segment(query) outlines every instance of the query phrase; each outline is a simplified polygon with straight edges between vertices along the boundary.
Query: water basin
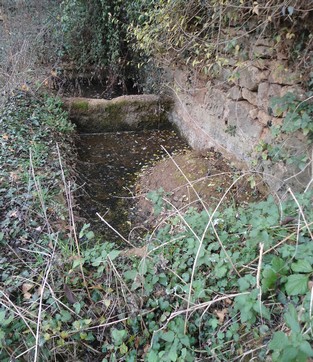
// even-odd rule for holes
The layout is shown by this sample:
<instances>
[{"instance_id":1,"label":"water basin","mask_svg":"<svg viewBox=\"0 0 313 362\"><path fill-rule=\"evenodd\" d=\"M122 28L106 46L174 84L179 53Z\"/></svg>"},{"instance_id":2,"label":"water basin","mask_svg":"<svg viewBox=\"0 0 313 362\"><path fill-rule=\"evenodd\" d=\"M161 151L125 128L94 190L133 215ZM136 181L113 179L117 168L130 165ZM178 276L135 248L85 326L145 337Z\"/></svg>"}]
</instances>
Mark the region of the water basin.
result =
<instances>
[{"instance_id":1,"label":"water basin","mask_svg":"<svg viewBox=\"0 0 313 362\"><path fill-rule=\"evenodd\" d=\"M80 134L77 144L78 156L78 170L79 176L78 183L81 187L79 201L82 215L91 225L92 229L98 232L108 241L112 241L118 238L115 232L102 222L96 214L98 213L114 228L127 238L132 229L129 218L134 200L134 183L138 174L143 167L151 165L165 156L165 152L161 146L165 147L170 154L176 153L188 146L173 130L146 130L137 132L115 132L96 134Z\"/></svg>"}]
</instances>

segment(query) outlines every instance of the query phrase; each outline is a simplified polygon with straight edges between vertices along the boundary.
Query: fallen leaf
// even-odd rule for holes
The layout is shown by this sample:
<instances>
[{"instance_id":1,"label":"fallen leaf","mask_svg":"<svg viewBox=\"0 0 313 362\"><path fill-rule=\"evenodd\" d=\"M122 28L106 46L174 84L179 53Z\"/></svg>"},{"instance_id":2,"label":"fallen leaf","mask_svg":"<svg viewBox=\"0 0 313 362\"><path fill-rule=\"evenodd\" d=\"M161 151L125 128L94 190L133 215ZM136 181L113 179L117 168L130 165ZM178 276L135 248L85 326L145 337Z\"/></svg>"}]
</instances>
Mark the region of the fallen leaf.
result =
<instances>
[{"instance_id":1,"label":"fallen leaf","mask_svg":"<svg viewBox=\"0 0 313 362\"><path fill-rule=\"evenodd\" d=\"M34 287L34 284L30 283L24 283L22 286L22 290L23 294L24 294L30 290Z\"/></svg>"},{"instance_id":2,"label":"fallen leaf","mask_svg":"<svg viewBox=\"0 0 313 362\"><path fill-rule=\"evenodd\" d=\"M230 298L226 298L225 301L225 302L227 305L231 305L233 303L231 299Z\"/></svg>"},{"instance_id":3,"label":"fallen leaf","mask_svg":"<svg viewBox=\"0 0 313 362\"><path fill-rule=\"evenodd\" d=\"M225 319L226 314L228 313L228 309L226 308L225 308L221 310L214 310L215 315L218 317L220 325L221 324L223 324Z\"/></svg>"},{"instance_id":4,"label":"fallen leaf","mask_svg":"<svg viewBox=\"0 0 313 362\"><path fill-rule=\"evenodd\" d=\"M75 295L72 291L68 286L67 284L64 284L64 292L67 299L70 304L75 304L77 301L77 299Z\"/></svg>"},{"instance_id":5,"label":"fallen leaf","mask_svg":"<svg viewBox=\"0 0 313 362\"><path fill-rule=\"evenodd\" d=\"M32 298L32 294L28 292L27 292L23 294L24 299L29 300Z\"/></svg>"}]
</instances>

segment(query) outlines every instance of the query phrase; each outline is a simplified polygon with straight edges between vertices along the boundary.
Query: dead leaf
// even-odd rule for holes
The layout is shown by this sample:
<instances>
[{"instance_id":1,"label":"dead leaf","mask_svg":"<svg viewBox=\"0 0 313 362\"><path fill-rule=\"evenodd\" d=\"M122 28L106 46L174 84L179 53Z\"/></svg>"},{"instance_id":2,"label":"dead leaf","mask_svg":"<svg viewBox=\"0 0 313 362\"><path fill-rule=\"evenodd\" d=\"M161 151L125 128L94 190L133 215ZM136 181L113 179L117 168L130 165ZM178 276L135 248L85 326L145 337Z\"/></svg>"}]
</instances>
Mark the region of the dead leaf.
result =
<instances>
[{"instance_id":1,"label":"dead leaf","mask_svg":"<svg viewBox=\"0 0 313 362\"><path fill-rule=\"evenodd\" d=\"M34 284L30 283L24 283L22 286L22 290L23 294L27 292L33 288L34 286Z\"/></svg>"},{"instance_id":2,"label":"dead leaf","mask_svg":"<svg viewBox=\"0 0 313 362\"><path fill-rule=\"evenodd\" d=\"M24 283L22 286L22 290L24 299L28 300L32 298L32 294L29 292L34 286L34 284L30 283Z\"/></svg>"},{"instance_id":3,"label":"dead leaf","mask_svg":"<svg viewBox=\"0 0 313 362\"><path fill-rule=\"evenodd\" d=\"M227 305L232 305L233 302L232 301L230 298L227 298L224 300Z\"/></svg>"},{"instance_id":4,"label":"dead leaf","mask_svg":"<svg viewBox=\"0 0 313 362\"><path fill-rule=\"evenodd\" d=\"M32 294L28 292L27 292L23 294L24 299L29 300L32 298Z\"/></svg>"},{"instance_id":5,"label":"dead leaf","mask_svg":"<svg viewBox=\"0 0 313 362\"><path fill-rule=\"evenodd\" d=\"M288 216L286 217L282 220L280 224L281 226L286 225L292 222L296 222L297 219L294 217Z\"/></svg>"},{"instance_id":6,"label":"dead leaf","mask_svg":"<svg viewBox=\"0 0 313 362\"><path fill-rule=\"evenodd\" d=\"M229 309L225 308L221 310L214 310L215 315L217 316L219 320L219 324L223 325L222 324L224 323L225 317L228 312L228 310Z\"/></svg>"},{"instance_id":7,"label":"dead leaf","mask_svg":"<svg viewBox=\"0 0 313 362\"><path fill-rule=\"evenodd\" d=\"M38 296L42 296L40 295L42 294L44 290L41 285L40 288L39 286L36 292Z\"/></svg>"},{"instance_id":8,"label":"dead leaf","mask_svg":"<svg viewBox=\"0 0 313 362\"><path fill-rule=\"evenodd\" d=\"M67 284L64 284L64 292L67 299L70 304L75 304L77 301L77 299L75 295L72 291Z\"/></svg>"},{"instance_id":9,"label":"dead leaf","mask_svg":"<svg viewBox=\"0 0 313 362\"><path fill-rule=\"evenodd\" d=\"M21 87L21 88L23 91L27 91L28 92L29 91L29 87L25 84L24 83Z\"/></svg>"}]
</instances>

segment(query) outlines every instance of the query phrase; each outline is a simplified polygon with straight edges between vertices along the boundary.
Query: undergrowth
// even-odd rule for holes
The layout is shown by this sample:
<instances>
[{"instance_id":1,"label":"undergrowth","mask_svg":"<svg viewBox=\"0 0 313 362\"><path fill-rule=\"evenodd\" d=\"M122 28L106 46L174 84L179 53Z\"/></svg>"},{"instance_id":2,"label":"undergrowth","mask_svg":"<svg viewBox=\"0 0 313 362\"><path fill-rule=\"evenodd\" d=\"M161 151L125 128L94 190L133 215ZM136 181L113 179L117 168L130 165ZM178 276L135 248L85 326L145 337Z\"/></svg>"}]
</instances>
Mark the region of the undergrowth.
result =
<instances>
[{"instance_id":1,"label":"undergrowth","mask_svg":"<svg viewBox=\"0 0 313 362\"><path fill-rule=\"evenodd\" d=\"M71 178L67 160L71 160L71 149L64 146L73 129L57 101L49 98L37 98L17 91L1 114L1 126L4 131L1 136L1 234L0 357L2 361L17 359L36 361L64 360L107 361L234 361L239 360L306 361L313 356L313 294L312 191L295 195L290 188L284 201L270 196L265 200L244 206L227 206L222 198L215 209L210 209L204 202L202 210L191 207L180 210L171 208L165 194L160 190L146 195L154 204L161 223L140 241L141 248L133 254L122 246L95 236L88 224L77 229L73 209Z\"/></svg>"}]
</instances>

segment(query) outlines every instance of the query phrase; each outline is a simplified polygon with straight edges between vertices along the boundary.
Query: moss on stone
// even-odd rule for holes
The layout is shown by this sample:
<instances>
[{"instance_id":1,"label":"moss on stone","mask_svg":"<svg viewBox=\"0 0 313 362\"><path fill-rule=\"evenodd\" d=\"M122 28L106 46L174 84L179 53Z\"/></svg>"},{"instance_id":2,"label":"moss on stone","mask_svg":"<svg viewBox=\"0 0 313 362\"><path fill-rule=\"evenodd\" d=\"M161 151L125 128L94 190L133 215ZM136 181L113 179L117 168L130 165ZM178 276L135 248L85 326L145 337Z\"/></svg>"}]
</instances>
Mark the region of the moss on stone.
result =
<instances>
[{"instance_id":1,"label":"moss on stone","mask_svg":"<svg viewBox=\"0 0 313 362\"><path fill-rule=\"evenodd\" d=\"M88 101L80 100L78 100L72 103L72 107L74 110L87 111L89 107Z\"/></svg>"},{"instance_id":2,"label":"moss on stone","mask_svg":"<svg viewBox=\"0 0 313 362\"><path fill-rule=\"evenodd\" d=\"M79 131L88 133L93 132L121 131L158 128L165 128L168 123L167 112L168 104L164 105L160 101L159 96L149 95L140 95L136 96L122 96L111 100L75 98L69 99L67 103L70 109L70 119L76 124Z\"/></svg>"}]
</instances>

